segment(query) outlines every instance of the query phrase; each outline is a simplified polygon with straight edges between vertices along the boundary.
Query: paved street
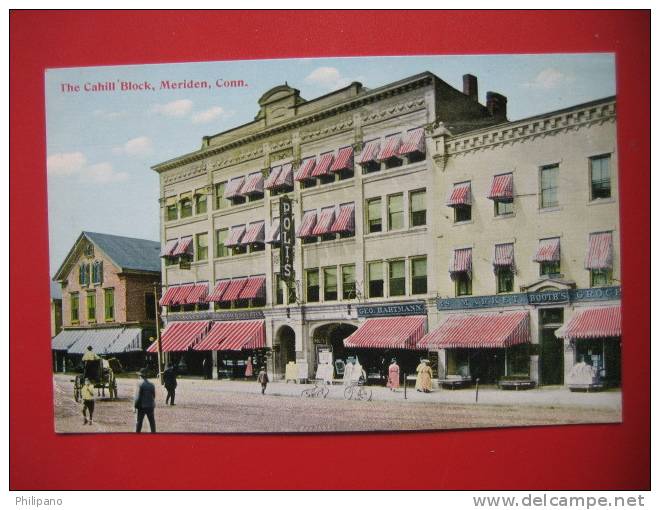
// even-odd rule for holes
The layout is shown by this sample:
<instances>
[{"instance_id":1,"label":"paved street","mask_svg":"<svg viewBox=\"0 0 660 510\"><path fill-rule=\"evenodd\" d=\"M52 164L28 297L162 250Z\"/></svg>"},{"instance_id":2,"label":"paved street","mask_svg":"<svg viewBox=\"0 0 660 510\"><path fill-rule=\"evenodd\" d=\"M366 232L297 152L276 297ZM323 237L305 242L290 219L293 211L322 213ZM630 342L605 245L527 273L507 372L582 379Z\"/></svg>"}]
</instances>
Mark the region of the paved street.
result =
<instances>
[{"instance_id":1,"label":"paved street","mask_svg":"<svg viewBox=\"0 0 660 510\"><path fill-rule=\"evenodd\" d=\"M262 396L257 382L179 379L175 406L164 406L165 389L157 383L158 406L156 410L158 432L308 432L445 429L578 423L596 423L619 422L621 418L621 395L619 391L596 393L572 393L564 388L547 388L524 391L503 391L493 388L482 388L479 392L479 402L475 403L475 389L455 390L439 390L426 394L408 391L406 401L402 390L395 393L380 387L373 387L372 401L345 401L343 386L332 386L326 399L300 397L301 390L313 386L279 382L269 384L266 396ZM135 416L132 411L132 394L137 379L118 379L119 400L115 401L97 399L94 425L82 425L81 406L73 400L71 376L56 373L54 380L55 427L57 432L132 432ZM145 419L144 427L149 428Z\"/></svg>"}]
</instances>

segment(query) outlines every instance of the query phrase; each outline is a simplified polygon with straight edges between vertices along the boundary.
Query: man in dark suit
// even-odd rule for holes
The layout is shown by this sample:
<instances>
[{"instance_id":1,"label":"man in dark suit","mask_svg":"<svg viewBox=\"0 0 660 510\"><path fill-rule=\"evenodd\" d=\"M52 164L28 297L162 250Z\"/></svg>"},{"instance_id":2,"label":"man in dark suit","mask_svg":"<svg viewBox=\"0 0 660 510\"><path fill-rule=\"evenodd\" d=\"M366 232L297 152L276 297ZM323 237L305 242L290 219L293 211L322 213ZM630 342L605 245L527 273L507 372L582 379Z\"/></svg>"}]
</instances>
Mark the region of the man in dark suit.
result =
<instances>
[{"instance_id":1,"label":"man in dark suit","mask_svg":"<svg viewBox=\"0 0 660 510\"><path fill-rule=\"evenodd\" d=\"M163 383L165 388L167 392L165 403L173 406L174 405L176 386L177 388L176 369L173 364L169 364L163 373Z\"/></svg>"},{"instance_id":2,"label":"man in dark suit","mask_svg":"<svg viewBox=\"0 0 660 510\"><path fill-rule=\"evenodd\" d=\"M156 433L156 426L154 413L155 403L155 385L149 381L147 377L148 373L147 369L144 368L139 371L140 380L136 389L134 402L134 406L137 412L136 429L136 433L140 433L145 415L147 416L150 426L151 433Z\"/></svg>"}]
</instances>

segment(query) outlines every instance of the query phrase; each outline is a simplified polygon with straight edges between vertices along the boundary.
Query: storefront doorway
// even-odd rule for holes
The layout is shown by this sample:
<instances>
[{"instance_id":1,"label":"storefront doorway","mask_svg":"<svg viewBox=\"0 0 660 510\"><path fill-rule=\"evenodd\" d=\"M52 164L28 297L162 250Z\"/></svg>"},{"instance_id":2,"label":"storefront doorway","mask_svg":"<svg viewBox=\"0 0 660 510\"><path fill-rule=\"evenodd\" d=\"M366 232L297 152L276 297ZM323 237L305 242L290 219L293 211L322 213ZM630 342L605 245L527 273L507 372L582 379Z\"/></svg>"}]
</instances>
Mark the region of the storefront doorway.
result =
<instances>
[{"instance_id":1,"label":"storefront doorway","mask_svg":"<svg viewBox=\"0 0 660 510\"><path fill-rule=\"evenodd\" d=\"M495 348L489 349L457 348L448 350L447 365L447 374L467 376L471 377L473 381L479 380L479 384L496 384L504 376L505 368L505 353L504 349Z\"/></svg>"},{"instance_id":2,"label":"storefront doorway","mask_svg":"<svg viewBox=\"0 0 660 510\"><path fill-rule=\"evenodd\" d=\"M564 356L563 341L557 338L555 334L556 330L563 325L564 308L549 308L539 310L540 344L540 380L542 385L562 385L564 381Z\"/></svg>"},{"instance_id":3,"label":"storefront doorway","mask_svg":"<svg viewBox=\"0 0 660 510\"><path fill-rule=\"evenodd\" d=\"M620 338L615 337L611 338L576 339L576 359L578 362L583 361L592 366L597 370L601 379L609 387L620 387L621 374Z\"/></svg>"},{"instance_id":4,"label":"storefront doorway","mask_svg":"<svg viewBox=\"0 0 660 510\"><path fill-rule=\"evenodd\" d=\"M287 363L291 361L296 362L295 331L290 326L284 325L277 331L276 340L277 352L273 355L274 365L274 372L282 377L284 376Z\"/></svg>"}]
</instances>

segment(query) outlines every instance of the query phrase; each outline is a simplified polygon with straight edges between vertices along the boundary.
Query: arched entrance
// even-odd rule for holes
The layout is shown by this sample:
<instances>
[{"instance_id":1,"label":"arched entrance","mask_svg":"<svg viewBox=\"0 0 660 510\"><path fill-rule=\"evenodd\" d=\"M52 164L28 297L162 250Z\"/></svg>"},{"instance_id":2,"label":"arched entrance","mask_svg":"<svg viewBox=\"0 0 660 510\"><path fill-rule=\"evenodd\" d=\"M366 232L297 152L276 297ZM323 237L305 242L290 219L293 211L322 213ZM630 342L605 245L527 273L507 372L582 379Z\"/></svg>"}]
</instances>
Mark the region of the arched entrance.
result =
<instances>
[{"instance_id":1,"label":"arched entrance","mask_svg":"<svg viewBox=\"0 0 660 510\"><path fill-rule=\"evenodd\" d=\"M357 326L346 323L331 323L321 325L315 328L312 333L312 338L316 349L315 356L315 362L318 363L319 349L331 349L332 353L332 359L335 366L335 372L337 377L341 377L343 370L343 365L349 353L344 346L344 339L357 330ZM338 367L337 360L341 360Z\"/></svg>"},{"instance_id":2,"label":"arched entrance","mask_svg":"<svg viewBox=\"0 0 660 510\"><path fill-rule=\"evenodd\" d=\"M279 375L283 376L285 372L285 367L288 362L296 360L295 335L295 331L289 325L283 325L277 332L275 345L277 348L273 356L274 364L274 372Z\"/></svg>"}]
</instances>

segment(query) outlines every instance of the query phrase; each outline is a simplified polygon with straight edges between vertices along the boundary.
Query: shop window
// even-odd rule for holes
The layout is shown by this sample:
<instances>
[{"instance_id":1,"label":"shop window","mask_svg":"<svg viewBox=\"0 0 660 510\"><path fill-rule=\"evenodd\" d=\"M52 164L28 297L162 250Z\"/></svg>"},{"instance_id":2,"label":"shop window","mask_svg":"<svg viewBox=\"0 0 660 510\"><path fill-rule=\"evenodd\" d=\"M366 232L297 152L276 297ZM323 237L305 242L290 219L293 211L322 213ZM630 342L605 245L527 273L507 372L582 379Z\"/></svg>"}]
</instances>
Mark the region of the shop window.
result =
<instances>
[{"instance_id":1,"label":"shop window","mask_svg":"<svg viewBox=\"0 0 660 510\"><path fill-rule=\"evenodd\" d=\"M367 199L367 233L382 232L382 220L381 199L379 196L378 198Z\"/></svg>"},{"instance_id":2,"label":"shop window","mask_svg":"<svg viewBox=\"0 0 660 510\"><path fill-rule=\"evenodd\" d=\"M202 191L195 194L195 214L203 214L207 212L207 194Z\"/></svg>"},{"instance_id":3,"label":"shop window","mask_svg":"<svg viewBox=\"0 0 660 510\"><path fill-rule=\"evenodd\" d=\"M540 202L540 208L546 208L557 207L559 203L558 200L558 186L559 166L555 164L542 167L540 170L540 179L541 183L540 188L541 193Z\"/></svg>"},{"instance_id":4,"label":"shop window","mask_svg":"<svg viewBox=\"0 0 660 510\"><path fill-rule=\"evenodd\" d=\"M470 274L466 272L460 272L455 274L454 278L455 282L455 292L456 296L464 296L472 294L472 279Z\"/></svg>"},{"instance_id":5,"label":"shop window","mask_svg":"<svg viewBox=\"0 0 660 510\"><path fill-rule=\"evenodd\" d=\"M180 218L186 218L192 216L193 212L193 204L191 196L186 196L181 199L179 203L180 209Z\"/></svg>"},{"instance_id":6,"label":"shop window","mask_svg":"<svg viewBox=\"0 0 660 510\"><path fill-rule=\"evenodd\" d=\"M513 200L495 200L494 202L495 212L495 216L504 216L508 215L513 214L514 210L513 209Z\"/></svg>"},{"instance_id":7,"label":"shop window","mask_svg":"<svg viewBox=\"0 0 660 510\"><path fill-rule=\"evenodd\" d=\"M383 262L377 261L368 263L369 294L369 298L379 297L383 297L384 294Z\"/></svg>"},{"instance_id":8,"label":"shop window","mask_svg":"<svg viewBox=\"0 0 660 510\"><path fill-rule=\"evenodd\" d=\"M279 274L275 274L274 282L275 282L275 293L276 304L280 305L284 303L284 287L285 285L281 278Z\"/></svg>"},{"instance_id":9,"label":"shop window","mask_svg":"<svg viewBox=\"0 0 660 510\"><path fill-rule=\"evenodd\" d=\"M208 237L207 233L200 233L195 235L195 259L198 261L206 260L208 256Z\"/></svg>"},{"instance_id":10,"label":"shop window","mask_svg":"<svg viewBox=\"0 0 660 510\"><path fill-rule=\"evenodd\" d=\"M530 361L530 344L520 344L507 348L507 376L512 377L529 377Z\"/></svg>"},{"instance_id":11,"label":"shop window","mask_svg":"<svg viewBox=\"0 0 660 510\"><path fill-rule=\"evenodd\" d=\"M512 292L514 287L514 275L513 271L511 267L500 267L496 270L497 286L497 293L505 293Z\"/></svg>"},{"instance_id":12,"label":"shop window","mask_svg":"<svg viewBox=\"0 0 660 510\"><path fill-rule=\"evenodd\" d=\"M426 189L411 192L409 197L410 201L410 226L412 227L426 225Z\"/></svg>"},{"instance_id":13,"label":"shop window","mask_svg":"<svg viewBox=\"0 0 660 510\"><path fill-rule=\"evenodd\" d=\"M225 245L225 241L228 239L229 229L225 228L226 229L217 229L215 232L216 244L215 257L219 258L223 257L227 257L231 254L229 248Z\"/></svg>"},{"instance_id":14,"label":"shop window","mask_svg":"<svg viewBox=\"0 0 660 510\"><path fill-rule=\"evenodd\" d=\"M607 286L612 284L612 273L611 269L591 269L590 272L590 277L591 287Z\"/></svg>"},{"instance_id":15,"label":"shop window","mask_svg":"<svg viewBox=\"0 0 660 510\"><path fill-rule=\"evenodd\" d=\"M166 220L169 221L177 220L178 218L178 211L177 204L178 203L174 202L169 204L166 207Z\"/></svg>"},{"instance_id":16,"label":"shop window","mask_svg":"<svg viewBox=\"0 0 660 510\"><path fill-rule=\"evenodd\" d=\"M305 271L306 293L306 300L308 303L315 302L319 302L319 273L318 269L309 269Z\"/></svg>"},{"instance_id":17,"label":"shop window","mask_svg":"<svg viewBox=\"0 0 660 510\"><path fill-rule=\"evenodd\" d=\"M230 201L224 198L224 194L227 183L226 181L224 182L214 184L214 195L215 199L214 208L217 209L224 209L231 205Z\"/></svg>"},{"instance_id":18,"label":"shop window","mask_svg":"<svg viewBox=\"0 0 660 510\"><path fill-rule=\"evenodd\" d=\"M395 230L403 228L403 194L396 194L387 196L388 208L388 230Z\"/></svg>"},{"instance_id":19,"label":"shop window","mask_svg":"<svg viewBox=\"0 0 660 510\"><path fill-rule=\"evenodd\" d=\"M591 200L602 199L611 197L611 187L610 164L611 156L608 154L595 157L589 158L590 168L591 194Z\"/></svg>"},{"instance_id":20,"label":"shop window","mask_svg":"<svg viewBox=\"0 0 660 510\"><path fill-rule=\"evenodd\" d=\"M560 261L544 261L539 263L540 271L540 276L558 276L561 272Z\"/></svg>"},{"instance_id":21,"label":"shop window","mask_svg":"<svg viewBox=\"0 0 660 510\"><path fill-rule=\"evenodd\" d=\"M79 323L79 293L70 293L71 313L71 323Z\"/></svg>"},{"instance_id":22,"label":"shop window","mask_svg":"<svg viewBox=\"0 0 660 510\"><path fill-rule=\"evenodd\" d=\"M353 299L356 297L355 266L356 265L346 265L341 267L342 279L342 297L344 300Z\"/></svg>"},{"instance_id":23,"label":"shop window","mask_svg":"<svg viewBox=\"0 0 660 510\"><path fill-rule=\"evenodd\" d=\"M405 279L405 260L389 261L389 296L401 296L405 295L406 286Z\"/></svg>"},{"instance_id":24,"label":"shop window","mask_svg":"<svg viewBox=\"0 0 660 510\"><path fill-rule=\"evenodd\" d=\"M145 293L145 316L147 320L156 320L156 303L154 293Z\"/></svg>"},{"instance_id":25,"label":"shop window","mask_svg":"<svg viewBox=\"0 0 660 510\"><path fill-rule=\"evenodd\" d=\"M104 312L105 321L114 321L114 289L110 288L108 289L104 289Z\"/></svg>"},{"instance_id":26,"label":"shop window","mask_svg":"<svg viewBox=\"0 0 660 510\"><path fill-rule=\"evenodd\" d=\"M86 297L87 301L87 318L89 322L96 322L96 292L94 291L92 292L88 292Z\"/></svg>"},{"instance_id":27,"label":"shop window","mask_svg":"<svg viewBox=\"0 0 660 510\"><path fill-rule=\"evenodd\" d=\"M411 279L412 283L411 294L427 294L427 258L425 257L411 259Z\"/></svg>"},{"instance_id":28,"label":"shop window","mask_svg":"<svg viewBox=\"0 0 660 510\"><path fill-rule=\"evenodd\" d=\"M338 296L337 287L337 271L336 267L329 267L323 269L324 286L324 301L336 301Z\"/></svg>"},{"instance_id":29,"label":"shop window","mask_svg":"<svg viewBox=\"0 0 660 510\"><path fill-rule=\"evenodd\" d=\"M471 221L471 212L472 208L471 205L458 205L453 208L454 210L454 221L455 223L467 221Z\"/></svg>"}]
</instances>

